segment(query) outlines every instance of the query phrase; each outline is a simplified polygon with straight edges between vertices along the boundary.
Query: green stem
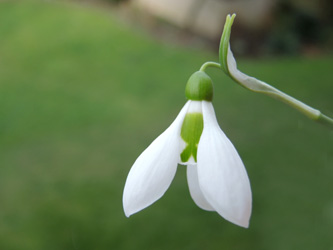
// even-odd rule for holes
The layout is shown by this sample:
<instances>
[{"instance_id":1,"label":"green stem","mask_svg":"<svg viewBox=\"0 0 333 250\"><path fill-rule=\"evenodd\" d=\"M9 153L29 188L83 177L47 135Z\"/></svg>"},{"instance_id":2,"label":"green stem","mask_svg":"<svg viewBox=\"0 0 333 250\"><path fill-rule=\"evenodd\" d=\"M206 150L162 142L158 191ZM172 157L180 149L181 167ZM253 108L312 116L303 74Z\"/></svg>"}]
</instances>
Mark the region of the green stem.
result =
<instances>
[{"instance_id":1,"label":"green stem","mask_svg":"<svg viewBox=\"0 0 333 250\"><path fill-rule=\"evenodd\" d=\"M281 101L285 103L294 108L305 115L309 118L320 123L331 126L333 125L333 119L321 113L319 110L315 109L308 105L283 92L262 81L239 72L241 74L241 78L244 79L243 82L238 79L229 73L229 75L235 82L240 84L243 87L251 91L264 94Z\"/></svg>"},{"instance_id":2,"label":"green stem","mask_svg":"<svg viewBox=\"0 0 333 250\"><path fill-rule=\"evenodd\" d=\"M332 126L333 126L333 119L321 113L317 119L317 121L325 125Z\"/></svg>"},{"instance_id":3,"label":"green stem","mask_svg":"<svg viewBox=\"0 0 333 250\"><path fill-rule=\"evenodd\" d=\"M213 62L206 62L201 66L200 71L204 71L203 72L205 71L207 67L212 67L221 69L221 65L219 63Z\"/></svg>"},{"instance_id":4,"label":"green stem","mask_svg":"<svg viewBox=\"0 0 333 250\"><path fill-rule=\"evenodd\" d=\"M205 62L199 70L203 71L208 67L213 67L218 68L222 70L237 83L243 87L251 91L264 94L279 100L289 105L313 120L329 126L333 129L333 119L323 114L318 110L313 108L294 98L288 95L266 83L253 77L247 75L238 70L236 62L231 51L229 43L231 31L231 27L233 23L234 19L236 15L234 13L232 16L228 15L226 21L223 32L221 38L219 50L219 59L220 63L212 62Z\"/></svg>"}]
</instances>

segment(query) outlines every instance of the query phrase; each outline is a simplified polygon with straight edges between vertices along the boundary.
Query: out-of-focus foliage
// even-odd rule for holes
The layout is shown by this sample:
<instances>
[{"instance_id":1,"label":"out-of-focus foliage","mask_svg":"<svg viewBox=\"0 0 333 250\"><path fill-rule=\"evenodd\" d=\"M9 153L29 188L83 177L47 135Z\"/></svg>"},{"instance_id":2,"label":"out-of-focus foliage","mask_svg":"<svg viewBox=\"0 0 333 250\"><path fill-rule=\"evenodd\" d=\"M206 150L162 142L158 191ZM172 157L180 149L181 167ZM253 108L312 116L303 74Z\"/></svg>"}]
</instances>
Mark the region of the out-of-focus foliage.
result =
<instances>
[{"instance_id":1,"label":"out-of-focus foliage","mask_svg":"<svg viewBox=\"0 0 333 250\"><path fill-rule=\"evenodd\" d=\"M315 10L305 6L311 1L287 0L277 0L268 14L265 21L261 23L257 28L253 27L249 28L243 23L236 21L233 27L233 40L235 44L233 48L236 54L240 54L260 56L289 55L314 55L322 53L332 53L333 49L333 18L332 14L333 2L329 0L324 0L316 1L312 5L316 6Z\"/></svg>"},{"instance_id":2,"label":"out-of-focus foliage","mask_svg":"<svg viewBox=\"0 0 333 250\"><path fill-rule=\"evenodd\" d=\"M75 5L47 2L8 1L0 3L0 238L0 249L8 250L111 249L212 249L286 250L297 249L310 249L325 250L333 248L331 237L333 229L333 200L332 193L333 161L332 132L309 120L290 108L267 97L251 93L235 84L220 71L212 69L208 72L215 83L214 104L221 127L236 146L247 168L253 189L253 213L249 230L240 228L220 218L217 214L199 209L190 198L186 182L185 167L179 166L176 178L163 198L150 207L130 218L124 216L121 203L123 186L128 172L135 159L173 120L185 102L184 89L187 78L207 60L217 60L217 55L158 43L143 35L136 29L127 27L108 12ZM270 83L332 116L332 56L309 59L297 58L239 61L239 69Z\"/></svg>"},{"instance_id":3,"label":"out-of-focus foliage","mask_svg":"<svg viewBox=\"0 0 333 250\"><path fill-rule=\"evenodd\" d=\"M129 0L104 0L105 2L116 3L125 2Z\"/></svg>"},{"instance_id":4,"label":"out-of-focus foliage","mask_svg":"<svg viewBox=\"0 0 333 250\"><path fill-rule=\"evenodd\" d=\"M268 40L266 46L268 48L268 52L278 54L298 54L311 50L323 48L333 45L328 43L329 39L333 32L333 28L330 23L331 16L325 15L325 7L322 3L322 11L316 14L302 9L293 4L289 1L281 1L274 10L272 25L268 34Z\"/></svg>"}]
</instances>

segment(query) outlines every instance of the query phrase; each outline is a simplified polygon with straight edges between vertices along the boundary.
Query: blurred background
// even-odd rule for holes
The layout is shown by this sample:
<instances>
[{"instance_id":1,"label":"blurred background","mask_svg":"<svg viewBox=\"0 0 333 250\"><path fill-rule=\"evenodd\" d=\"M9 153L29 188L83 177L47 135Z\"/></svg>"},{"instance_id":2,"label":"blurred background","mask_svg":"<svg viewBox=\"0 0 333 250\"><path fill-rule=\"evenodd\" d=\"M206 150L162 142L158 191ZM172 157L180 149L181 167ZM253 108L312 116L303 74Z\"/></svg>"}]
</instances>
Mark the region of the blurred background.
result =
<instances>
[{"instance_id":1,"label":"blurred background","mask_svg":"<svg viewBox=\"0 0 333 250\"><path fill-rule=\"evenodd\" d=\"M115 249L177 249L202 250L233 249L280 250L302 249L333 250L333 131L310 120L284 104L241 88L217 69L207 70L215 83L214 106L221 127L235 145L247 168L253 190L253 212L249 229L240 228L226 221L215 213L201 210L192 202L187 186L185 168L180 166L171 187L158 202L127 219L122 210L122 193L127 174L138 155L173 121L185 102L184 89L187 80L205 61L218 61L218 45L226 14L237 12L231 38L231 44L241 71L265 81L333 117L332 48L332 1L326 0L246 0L204 0L50 1L1 0L0 5L0 250Z\"/></svg>"}]
</instances>

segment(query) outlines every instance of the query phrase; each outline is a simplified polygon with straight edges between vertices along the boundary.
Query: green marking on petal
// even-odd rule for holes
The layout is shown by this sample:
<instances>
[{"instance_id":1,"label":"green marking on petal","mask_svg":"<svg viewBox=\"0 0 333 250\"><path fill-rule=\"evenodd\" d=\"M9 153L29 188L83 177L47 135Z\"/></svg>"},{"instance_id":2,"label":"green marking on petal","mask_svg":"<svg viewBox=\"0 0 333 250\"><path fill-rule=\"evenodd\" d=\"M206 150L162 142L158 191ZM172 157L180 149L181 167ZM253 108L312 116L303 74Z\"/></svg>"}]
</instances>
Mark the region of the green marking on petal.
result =
<instances>
[{"instance_id":1,"label":"green marking on petal","mask_svg":"<svg viewBox=\"0 0 333 250\"><path fill-rule=\"evenodd\" d=\"M187 145L181 154L181 161L184 162L188 162L188 161L192 155L193 157L195 162L197 162L197 149L198 145L203 129L203 115L200 113L187 113L184 119L181 130L181 136Z\"/></svg>"}]
</instances>

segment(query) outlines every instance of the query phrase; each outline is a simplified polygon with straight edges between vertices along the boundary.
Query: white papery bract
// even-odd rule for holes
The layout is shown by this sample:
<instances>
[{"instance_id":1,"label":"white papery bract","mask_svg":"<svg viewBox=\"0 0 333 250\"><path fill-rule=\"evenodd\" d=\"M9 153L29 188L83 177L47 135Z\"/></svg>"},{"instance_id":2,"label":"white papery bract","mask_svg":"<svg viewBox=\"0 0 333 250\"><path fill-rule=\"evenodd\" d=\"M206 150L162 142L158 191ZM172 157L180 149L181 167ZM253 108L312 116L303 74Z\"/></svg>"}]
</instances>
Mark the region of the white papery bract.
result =
<instances>
[{"instance_id":1,"label":"white papery bract","mask_svg":"<svg viewBox=\"0 0 333 250\"><path fill-rule=\"evenodd\" d=\"M163 196L171 183L176 171L178 163L187 165L187 176L190 193L193 200L200 208L210 211L215 211L227 220L237 225L244 227L248 227L251 214L252 198L250 183L244 166L241 159L233 145L220 128L217 122L211 101L197 101L189 100L169 128L156 139L137 159L131 169L127 178L123 195L123 203L125 215L129 216L147 207ZM182 128L185 116L192 113L202 114L203 120L203 128L197 148L197 157L192 157L186 162L182 162L180 157L186 145L182 137Z\"/></svg>"}]
</instances>

